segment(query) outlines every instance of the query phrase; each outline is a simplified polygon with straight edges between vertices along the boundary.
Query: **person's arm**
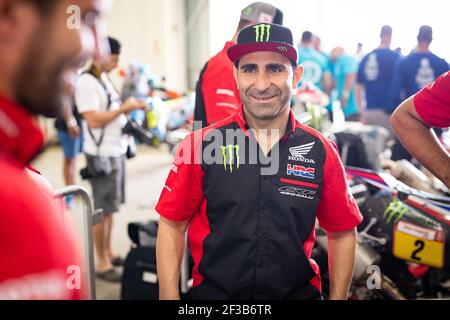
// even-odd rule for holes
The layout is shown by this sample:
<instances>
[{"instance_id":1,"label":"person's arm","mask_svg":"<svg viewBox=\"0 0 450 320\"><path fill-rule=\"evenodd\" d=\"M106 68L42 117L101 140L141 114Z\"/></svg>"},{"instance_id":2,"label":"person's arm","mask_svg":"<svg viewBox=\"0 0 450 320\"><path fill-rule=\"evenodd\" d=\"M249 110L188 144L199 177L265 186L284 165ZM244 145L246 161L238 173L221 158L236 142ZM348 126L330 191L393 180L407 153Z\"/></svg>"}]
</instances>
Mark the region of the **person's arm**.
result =
<instances>
[{"instance_id":1,"label":"person's arm","mask_svg":"<svg viewBox=\"0 0 450 320\"><path fill-rule=\"evenodd\" d=\"M77 138L80 134L80 129L76 120L73 114L72 108L71 108L70 104L66 103L63 106L62 115L67 127L67 130L69 134L72 138Z\"/></svg>"},{"instance_id":2,"label":"person's arm","mask_svg":"<svg viewBox=\"0 0 450 320\"><path fill-rule=\"evenodd\" d=\"M416 112L414 104L414 97L410 97L401 104L394 113L391 118L391 124L396 135L404 145L409 152L448 187L450 188L450 155L445 151L432 130L422 119Z\"/></svg>"},{"instance_id":3,"label":"person's arm","mask_svg":"<svg viewBox=\"0 0 450 320\"><path fill-rule=\"evenodd\" d=\"M356 228L352 229L353 230L342 232L327 232L328 244L328 253L330 285L329 300L345 300L347 299L353 275L355 263L356 239Z\"/></svg>"},{"instance_id":4,"label":"person's arm","mask_svg":"<svg viewBox=\"0 0 450 320\"><path fill-rule=\"evenodd\" d=\"M155 208L156 212L160 215L160 222L158 230L156 255L160 295L160 299L166 300L173 299L180 299L178 287L180 278L180 268L185 250L186 245L185 240L186 230L189 223L198 212L204 198L203 189L203 173L201 165L196 162L195 154L200 154L201 141L193 133L183 140L177 151L173 167L169 174L159 200Z\"/></svg>"},{"instance_id":5,"label":"person's arm","mask_svg":"<svg viewBox=\"0 0 450 320\"><path fill-rule=\"evenodd\" d=\"M356 73L348 73L345 78L345 82L344 87L341 98L341 104L343 108L347 107L348 101L350 94L350 92L355 83L356 79Z\"/></svg>"},{"instance_id":6,"label":"person's arm","mask_svg":"<svg viewBox=\"0 0 450 320\"><path fill-rule=\"evenodd\" d=\"M160 221L158 231L156 247L156 257L158 274L159 288L159 300L180 300L179 291L180 268L184 254L186 245L185 237L188 221L176 222L160 217Z\"/></svg>"},{"instance_id":7,"label":"person's arm","mask_svg":"<svg viewBox=\"0 0 450 320\"><path fill-rule=\"evenodd\" d=\"M109 124L121 114L126 114L134 110L140 109L145 111L146 106L145 102L134 98L130 97L123 103L119 109L112 111L106 111L102 112L98 111L89 111L82 113L83 116L87 123L88 127L93 128L101 128Z\"/></svg>"},{"instance_id":8,"label":"person's arm","mask_svg":"<svg viewBox=\"0 0 450 320\"><path fill-rule=\"evenodd\" d=\"M360 114L362 120L364 117L364 113L366 109L366 108L365 89L363 85L359 83L358 83L356 87L356 96L357 102L359 109Z\"/></svg>"},{"instance_id":9,"label":"person's arm","mask_svg":"<svg viewBox=\"0 0 450 320\"><path fill-rule=\"evenodd\" d=\"M339 156L337 147L331 142L324 144L326 152L324 171L324 176L321 199L318 208L317 216L320 226L327 232L330 282L330 299L347 299L349 287L351 283L355 263L356 243L356 227L363 219L355 199L352 195L346 177L345 171Z\"/></svg>"},{"instance_id":10,"label":"person's arm","mask_svg":"<svg viewBox=\"0 0 450 320\"><path fill-rule=\"evenodd\" d=\"M324 74L322 81L322 85L327 95L330 96L331 92L332 91L334 86L333 79L331 73L332 72L326 71Z\"/></svg>"}]
</instances>

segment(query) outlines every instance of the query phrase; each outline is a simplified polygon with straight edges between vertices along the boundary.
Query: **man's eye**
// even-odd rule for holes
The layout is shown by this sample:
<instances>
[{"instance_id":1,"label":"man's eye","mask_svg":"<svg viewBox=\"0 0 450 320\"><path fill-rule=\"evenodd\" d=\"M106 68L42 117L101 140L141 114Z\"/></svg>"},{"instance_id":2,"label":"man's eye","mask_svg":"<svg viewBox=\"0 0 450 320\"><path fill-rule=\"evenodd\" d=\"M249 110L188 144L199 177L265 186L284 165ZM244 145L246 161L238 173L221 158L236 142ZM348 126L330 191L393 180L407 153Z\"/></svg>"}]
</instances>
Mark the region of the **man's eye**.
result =
<instances>
[{"instance_id":1,"label":"man's eye","mask_svg":"<svg viewBox=\"0 0 450 320\"><path fill-rule=\"evenodd\" d=\"M252 67L245 67L241 70L245 73L254 73L256 70L256 68Z\"/></svg>"},{"instance_id":2,"label":"man's eye","mask_svg":"<svg viewBox=\"0 0 450 320\"><path fill-rule=\"evenodd\" d=\"M271 66L273 67L269 67L269 72L274 73L282 72L282 68L277 66Z\"/></svg>"}]
</instances>

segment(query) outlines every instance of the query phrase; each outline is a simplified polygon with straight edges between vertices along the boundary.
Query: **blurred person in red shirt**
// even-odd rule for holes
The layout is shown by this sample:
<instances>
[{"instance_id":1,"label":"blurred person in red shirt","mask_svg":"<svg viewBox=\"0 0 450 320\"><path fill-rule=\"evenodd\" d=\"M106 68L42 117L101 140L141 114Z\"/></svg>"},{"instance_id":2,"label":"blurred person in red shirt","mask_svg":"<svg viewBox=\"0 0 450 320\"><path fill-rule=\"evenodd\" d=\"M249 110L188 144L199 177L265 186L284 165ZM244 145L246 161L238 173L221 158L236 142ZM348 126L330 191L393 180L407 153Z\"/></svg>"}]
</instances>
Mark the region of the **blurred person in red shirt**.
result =
<instances>
[{"instance_id":1,"label":"blurred person in red shirt","mask_svg":"<svg viewBox=\"0 0 450 320\"><path fill-rule=\"evenodd\" d=\"M71 231L63 228L62 217L49 189L43 186L36 177L37 172L30 172L29 162L43 149L44 137L35 120L36 115L53 117L59 114L72 95L77 68L90 56L100 55L99 36L97 30L98 20L107 3L103 0L56 1L52 0L0 0L0 173L0 299L83 299L83 288L70 283L73 269L80 266L80 256Z\"/></svg>"}]
</instances>

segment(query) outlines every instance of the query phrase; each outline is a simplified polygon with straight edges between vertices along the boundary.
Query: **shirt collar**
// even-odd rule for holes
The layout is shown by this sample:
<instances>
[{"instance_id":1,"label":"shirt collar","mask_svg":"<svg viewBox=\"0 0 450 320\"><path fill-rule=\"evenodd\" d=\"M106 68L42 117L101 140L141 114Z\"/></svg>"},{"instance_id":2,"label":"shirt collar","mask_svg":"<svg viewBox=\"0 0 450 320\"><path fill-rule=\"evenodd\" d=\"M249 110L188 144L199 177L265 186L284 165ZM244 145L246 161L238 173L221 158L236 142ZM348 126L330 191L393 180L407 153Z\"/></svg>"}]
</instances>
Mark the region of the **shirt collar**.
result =
<instances>
[{"instance_id":1,"label":"shirt collar","mask_svg":"<svg viewBox=\"0 0 450 320\"><path fill-rule=\"evenodd\" d=\"M34 121L31 114L18 104L1 95L0 96L0 153L22 166L26 166L40 151L44 143L44 136L42 132Z\"/></svg>"},{"instance_id":2,"label":"shirt collar","mask_svg":"<svg viewBox=\"0 0 450 320\"><path fill-rule=\"evenodd\" d=\"M243 108L243 104L241 104L238 111L235 116L236 121L241 129L242 129L247 136L249 136L249 133L250 127L246 121L244 112ZM297 121L293 112L290 108L290 112L287 125L285 134L282 138L283 141L286 138L291 134L295 132L296 126Z\"/></svg>"}]
</instances>

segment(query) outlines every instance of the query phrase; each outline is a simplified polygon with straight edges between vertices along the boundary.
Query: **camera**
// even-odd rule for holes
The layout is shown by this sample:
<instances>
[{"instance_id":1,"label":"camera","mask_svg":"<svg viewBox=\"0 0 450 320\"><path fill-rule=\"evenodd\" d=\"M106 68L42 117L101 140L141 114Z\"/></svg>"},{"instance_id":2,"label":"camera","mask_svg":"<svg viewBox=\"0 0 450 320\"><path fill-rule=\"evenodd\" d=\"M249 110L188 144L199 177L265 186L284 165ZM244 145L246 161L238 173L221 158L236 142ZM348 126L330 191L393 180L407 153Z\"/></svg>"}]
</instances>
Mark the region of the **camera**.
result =
<instances>
[{"instance_id":1,"label":"camera","mask_svg":"<svg viewBox=\"0 0 450 320\"><path fill-rule=\"evenodd\" d=\"M86 168L82 168L79 173L80 173L80 175L83 181L84 180L88 180L94 178L94 177L88 167L84 167Z\"/></svg>"},{"instance_id":2,"label":"camera","mask_svg":"<svg viewBox=\"0 0 450 320\"><path fill-rule=\"evenodd\" d=\"M151 132L147 130L136 120L128 120L128 121L122 131L123 134L127 134L135 136L140 141L148 145L154 144L153 143L154 138L155 140L155 135Z\"/></svg>"},{"instance_id":3,"label":"camera","mask_svg":"<svg viewBox=\"0 0 450 320\"><path fill-rule=\"evenodd\" d=\"M80 170L80 175L83 180L87 180L95 178L104 177L110 175L112 171L112 167L111 160L107 157L99 156L95 156L97 157L92 157L92 162L90 167L89 165L84 168Z\"/></svg>"}]
</instances>

